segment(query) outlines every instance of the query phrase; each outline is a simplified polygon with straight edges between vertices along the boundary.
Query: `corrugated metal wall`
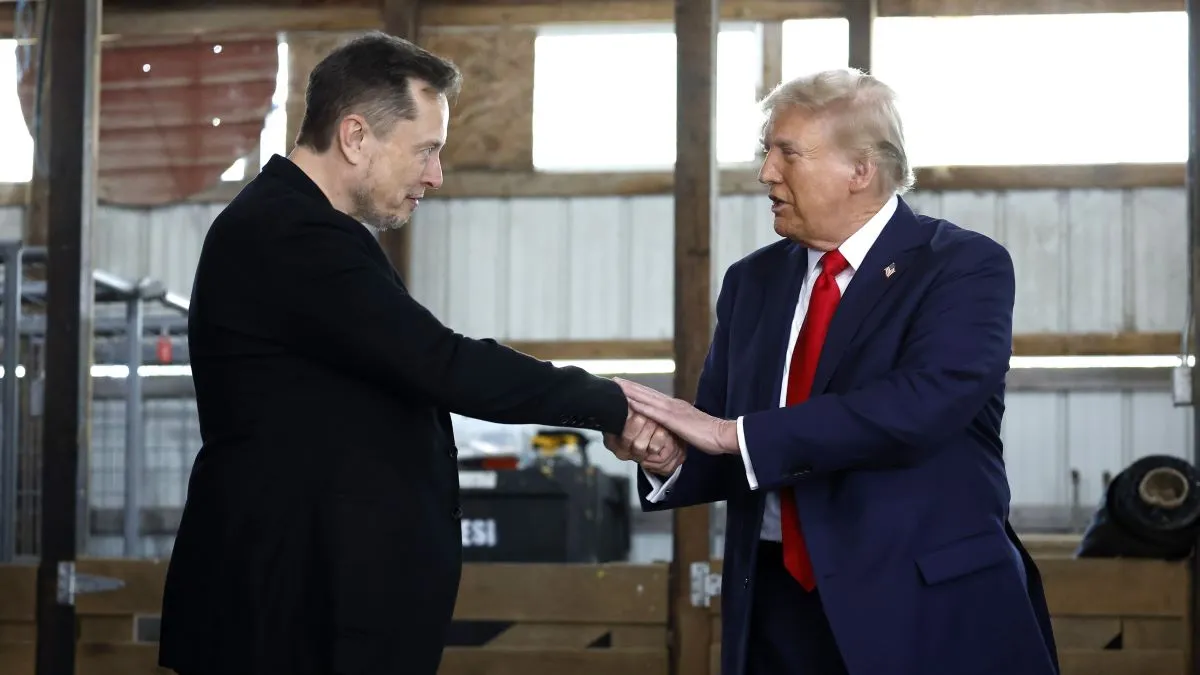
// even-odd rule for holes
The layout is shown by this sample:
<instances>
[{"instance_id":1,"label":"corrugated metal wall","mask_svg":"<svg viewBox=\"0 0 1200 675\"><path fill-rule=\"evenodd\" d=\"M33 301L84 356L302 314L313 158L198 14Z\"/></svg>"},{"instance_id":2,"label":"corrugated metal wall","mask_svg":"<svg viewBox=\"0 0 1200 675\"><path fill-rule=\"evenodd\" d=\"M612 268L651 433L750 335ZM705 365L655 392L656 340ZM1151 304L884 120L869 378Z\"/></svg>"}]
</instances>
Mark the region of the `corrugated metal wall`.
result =
<instances>
[{"instance_id":1,"label":"corrugated metal wall","mask_svg":"<svg viewBox=\"0 0 1200 675\"><path fill-rule=\"evenodd\" d=\"M414 225L414 293L445 321L469 335L525 340L576 339L666 338L671 336L673 317L673 206L671 196L626 198L430 200L423 204ZM1016 332L1170 331L1182 328L1187 286L1185 196L1182 189L1143 189L1122 191L1063 191L914 193L909 200L915 208L992 236L1010 248L1017 271ZM712 238L714 303L724 269L743 255L776 240L765 196L724 196Z\"/></svg>"},{"instance_id":2,"label":"corrugated metal wall","mask_svg":"<svg viewBox=\"0 0 1200 675\"><path fill-rule=\"evenodd\" d=\"M93 223L93 264L96 268L131 279L149 277L164 283L170 291L186 296L190 293L195 268L205 233L224 205L202 204L186 204L156 209L97 208ZM22 207L0 207L0 240L20 238L22 229Z\"/></svg>"},{"instance_id":3,"label":"corrugated metal wall","mask_svg":"<svg viewBox=\"0 0 1200 675\"><path fill-rule=\"evenodd\" d=\"M665 197L428 200L414 223L414 294L450 325L469 335L532 340L669 338L672 331L672 198ZM1185 195L1180 188L1123 191L1068 191L915 193L909 199L916 209L992 235L1011 250L1018 271L1017 331L1178 331L1185 310L1186 266ZM1071 470L1079 471L1079 501L1087 508L1099 499L1104 471L1115 473L1138 456L1155 452L1188 456L1192 436L1190 410L1172 408L1169 391L1018 391L1010 394L1004 432L1015 505L1069 505L1073 498ZM129 277L145 275L164 281L173 292L188 294L203 235L220 206L186 205L150 211L100 208L95 224L96 266ZM188 410L147 410L148 468L163 470L164 486L145 486L159 506L182 502L182 478L199 441ZM720 215L713 238L713 298L725 268L739 257L775 239L764 197L727 196L720 200ZM98 405L93 447L93 499L97 506L115 506L123 499L118 481L123 434L117 404ZM0 240L20 233L20 209L0 209Z\"/></svg>"},{"instance_id":4,"label":"corrugated metal wall","mask_svg":"<svg viewBox=\"0 0 1200 675\"><path fill-rule=\"evenodd\" d=\"M414 220L414 294L445 321L468 335L528 340L669 338L673 328L673 198L653 196L624 198L427 200ZM1018 282L1015 324L1016 332L1171 331L1181 328L1186 302L1186 201L1183 189L1142 189L1121 191L1064 191L915 193L908 198L915 209L944 217L998 239L1012 251ZM197 204L150 210L99 208L94 222L95 266L128 277L149 276L165 283L170 290L187 296L204 234L221 206ZM763 196L724 196L713 236L713 300L725 268L743 255L776 239ZM0 240L19 237L21 208L0 208Z\"/></svg>"}]
</instances>

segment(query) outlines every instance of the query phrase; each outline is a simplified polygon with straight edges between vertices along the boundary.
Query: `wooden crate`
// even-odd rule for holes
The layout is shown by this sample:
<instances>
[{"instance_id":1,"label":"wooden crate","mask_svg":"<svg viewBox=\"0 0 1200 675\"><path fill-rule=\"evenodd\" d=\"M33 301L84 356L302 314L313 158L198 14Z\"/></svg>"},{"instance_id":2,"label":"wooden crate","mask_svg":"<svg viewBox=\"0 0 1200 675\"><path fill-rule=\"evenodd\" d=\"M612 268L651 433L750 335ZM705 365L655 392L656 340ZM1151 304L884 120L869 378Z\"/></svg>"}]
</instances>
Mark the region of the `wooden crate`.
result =
<instances>
[{"instance_id":1,"label":"wooden crate","mask_svg":"<svg viewBox=\"0 0 1200 675\"><path fill-rule=\"evenodd\" d=\"M1187 563L1171 563L1149 560L1107 559L1071 559L1066 552L1074 549L1056 539L1047 543L1044 550L1032 545L1045 586L1059 653L1062 675L1185 675L1188 671L1190 623L1190 583ZM712 605L713 641L710 651L710 674L720 673L720 601L715 598ZM718 573L721 569L721 560L714 560L712 570Z\"/></svg>"},{"instance_id":2,"label":"wooden crate","mask_svg":"<svg viewBox=\"0 0 1200 675\"><path fill-rule=\"evenodd\" d=\"M448 648L439 675L610 675L667 675L669 667L667 645L668 565L467 564L464 568L455 621L489 622L493 635L481 645ZM173 675L157 666L157 643L137 640L136 622L153 623L160 611L165 561L80 560L77 572L124 580L126 587L115 591L77 596L80 637L77 647L79 675ZM0 566L0 673L7 675L33 675L36 568L28 566Z\"/></svg>"}]
</instances>

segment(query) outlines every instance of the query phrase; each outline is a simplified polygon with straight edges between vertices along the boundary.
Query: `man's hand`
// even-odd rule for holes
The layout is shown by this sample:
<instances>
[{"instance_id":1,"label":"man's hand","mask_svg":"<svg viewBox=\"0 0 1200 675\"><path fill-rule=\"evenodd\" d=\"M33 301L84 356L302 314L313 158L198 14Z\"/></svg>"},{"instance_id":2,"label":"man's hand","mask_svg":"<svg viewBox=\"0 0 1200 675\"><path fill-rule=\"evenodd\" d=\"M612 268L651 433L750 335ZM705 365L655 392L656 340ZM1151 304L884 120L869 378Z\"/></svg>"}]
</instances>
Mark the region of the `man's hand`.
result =
<instances>
[{"instance_id":1,"label":"man's hand","mask_svg":"<svg viewBox=\"0 0 1200 675\"><path fill-rule=\"evenodd\" d=\"M618 378L614 378L626 395L633 412L661 425L687 443L708 454L736 454L740 452L737 437L736 422L710 416L683 400L669 397L658 391L640 384Z\"/></svg>"},{"instance_id":2,"label":"man's hand","mask_svg":"<svg viewBox=\"0 0 1200 675\"><path fill-rule=\"evenodd\" d=\"M604 433L604 444L618 459L635 461L649 472L668 477L683 462L686 452L685 446L673 435L659 425L635 413L630 413L624 431L620 436Z\"/></svg>"}]
</instances>

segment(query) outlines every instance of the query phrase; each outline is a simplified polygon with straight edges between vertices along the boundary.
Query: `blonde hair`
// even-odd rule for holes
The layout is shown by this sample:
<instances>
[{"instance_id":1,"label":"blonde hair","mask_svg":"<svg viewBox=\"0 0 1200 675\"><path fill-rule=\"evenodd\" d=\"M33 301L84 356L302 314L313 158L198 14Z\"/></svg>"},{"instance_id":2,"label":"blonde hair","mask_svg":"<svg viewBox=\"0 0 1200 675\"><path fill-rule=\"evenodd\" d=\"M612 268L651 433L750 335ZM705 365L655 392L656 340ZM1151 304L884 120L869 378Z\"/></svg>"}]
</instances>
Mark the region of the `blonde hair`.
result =
<instances>
[{"instance_id":1,"label":"blonde hair","mask_svg":"<svg viewBox=\"0 0 1200 675\"><path fill-rule=\"evenodd\" d=\"M795 78L776 87L759 103L768 120L777 109L798 108L811 113L837 115L839 141L846 150L858 152L877 163L882 186L886 191L903 194L913 187L915 180L905 149L902 123L895 101L895 92L881 81L856 69L848 68L823 71Z\"/></svg>"}]
</instances>

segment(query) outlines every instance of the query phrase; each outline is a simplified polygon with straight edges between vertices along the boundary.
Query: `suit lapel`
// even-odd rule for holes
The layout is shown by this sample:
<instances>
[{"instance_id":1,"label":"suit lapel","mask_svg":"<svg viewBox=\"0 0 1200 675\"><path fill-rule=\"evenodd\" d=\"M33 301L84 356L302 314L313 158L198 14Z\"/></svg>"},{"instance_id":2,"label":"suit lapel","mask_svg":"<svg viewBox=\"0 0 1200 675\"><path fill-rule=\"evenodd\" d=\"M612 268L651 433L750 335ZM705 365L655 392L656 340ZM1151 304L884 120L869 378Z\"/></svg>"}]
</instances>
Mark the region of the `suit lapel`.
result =
<instances>
[{"instance_id":1,"label":"suit lapel","mask_svg":"<svg viewBox=\"0 0 1200 675\"><path fill-rule=\"evenodd\" d=\"M884 228L844 292L829 327L812 385L813 396L823 392L860 326L873 309L898 283L908 269L916 251L929 238L905 201L900 200L895 213Z\"/></svg>"},{"instance_id":2,"label":"suit lapel","mask_svg":"<svg viewBox=\"0 0 1200 675\"><path fill-rule=\"evenodd\" d=\"M764 308L769 308L764 314L764 353L761 358L772 374L771 378L759 377L758 404L763 409L778 407L783 380L789 336L800 292L807 270L807 248L797 244L790 244L786 249L786 256L783 262L766 281Z\"/></svg>"}]
</instances>

